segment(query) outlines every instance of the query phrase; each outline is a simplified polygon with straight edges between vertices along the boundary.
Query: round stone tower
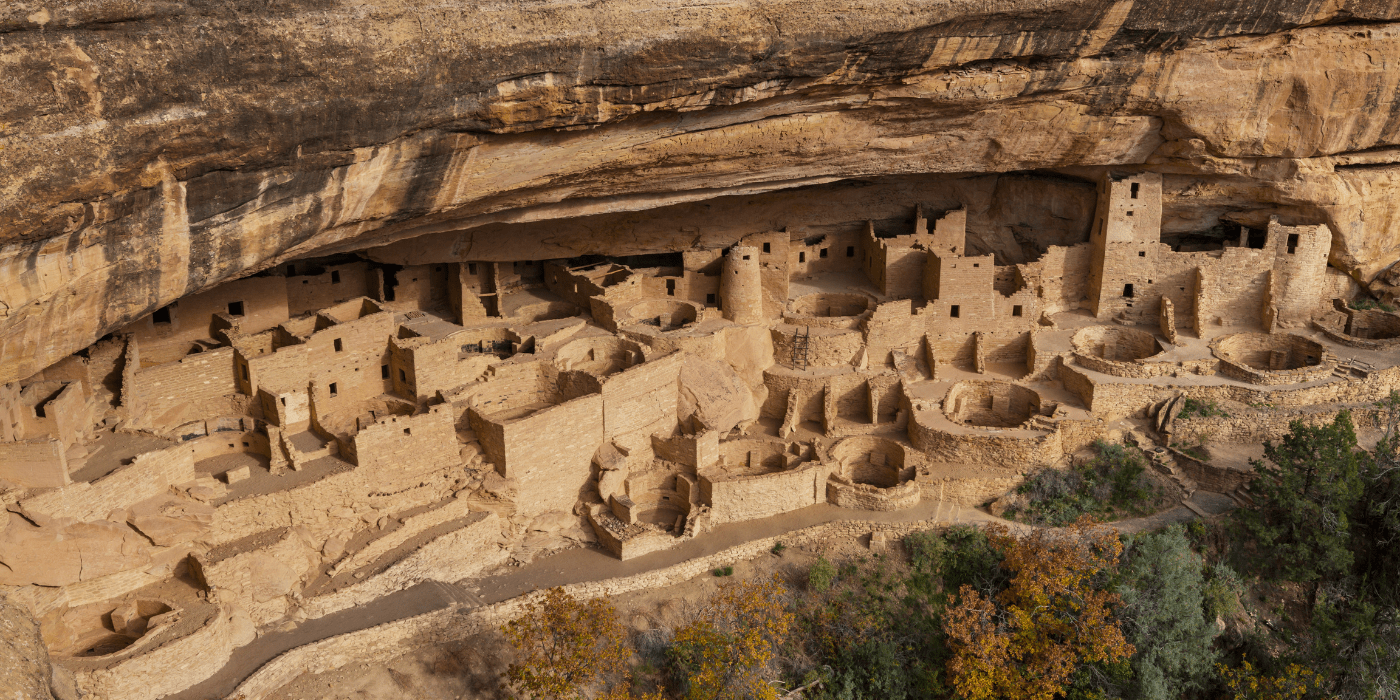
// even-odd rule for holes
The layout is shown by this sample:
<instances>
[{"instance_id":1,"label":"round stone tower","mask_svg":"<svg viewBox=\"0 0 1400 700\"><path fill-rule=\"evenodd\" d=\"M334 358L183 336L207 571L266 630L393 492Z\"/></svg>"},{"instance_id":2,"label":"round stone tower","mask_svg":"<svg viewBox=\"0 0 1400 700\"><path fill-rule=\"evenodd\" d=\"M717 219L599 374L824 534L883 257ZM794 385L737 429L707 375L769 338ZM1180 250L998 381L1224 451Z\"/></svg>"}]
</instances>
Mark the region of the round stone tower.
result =
<instances>
[{"instance_id":1,"label":"round stone tower","mask_svg":"<svg viewBox=\"0 0 1400 700\"><path fill-rule=\"evenodd\" d=\"M751 324L760 322L763 318L762 307L762 290L760 272L759 249L751 246L737 245L730 249L723 263L720 287L724 317L738 324Z\"/></svg>"}]
</instances>

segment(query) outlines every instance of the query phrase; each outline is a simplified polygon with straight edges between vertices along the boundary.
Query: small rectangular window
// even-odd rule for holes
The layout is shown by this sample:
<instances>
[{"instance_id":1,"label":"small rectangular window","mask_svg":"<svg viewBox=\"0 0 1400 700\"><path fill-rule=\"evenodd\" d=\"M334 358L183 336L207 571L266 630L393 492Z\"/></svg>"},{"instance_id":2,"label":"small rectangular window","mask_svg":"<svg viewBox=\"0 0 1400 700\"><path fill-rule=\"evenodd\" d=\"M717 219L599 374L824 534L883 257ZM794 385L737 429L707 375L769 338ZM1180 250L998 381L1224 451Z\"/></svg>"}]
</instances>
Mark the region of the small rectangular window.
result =
<instances>
[{"instance_id":1,"label":"small rectangular window","mask_svg":"<svg viewBox=\"0 0 1400 700\"><path fill-rule=\"evenodd\" d=\"M960 318L960 305L952 305L950 309L950 317L955 318Z\"/></svg>"},{"instance_id":2,"label":"small rectangular window","mask_svg":"<svg viewBox=\"0 0 1400 700\"><path fill-rule=\"evenodd\" d=\"M390 376L390 370L389 365L381 365L381 379L388 379Z\"/></svg>"},{"instance_id":3,"label":"small rectangular window","mask_svg":"<svg viewBox=\"0 0 1400 700\"><path fill-rule=\"evenodd\" d=\"M169 324L172 322L172 318L169 305L158 309L152 314L152 321L156 324Z\"/></svg>"},{"instance_id":4,"label":"small rectangular window","mask_svg":"<svg viewBox=\"0 0 1400 700\"><path fill-rule=\"evenodd\" d=\"M827 258L829 249L827 248L821 248L819 254L819 258Z\"/></svg>"},{"instance_id":5,"label":"small rectangular window","mask_svg":"<svg viewBox=\"0 0 1400 700\"><path fill-rule=\"evenodd\" d=\"M763 253L768 254L766 253L771 253L771 245L768 241L763 244Z\"/></svg>"},{"instance_id":6,"label":"small rectangular window","mask_svg":"<svg viewBox=\"0 0 1400 700\"><path fill-rule=\"evenodd\" d=\"M411 429L409 428L404 428L403 430L403 434L407 436L411 435Z\"/></svg>"},{"instance_id":7,"label":"small rectangular window","mask_svg":"<svg viewBox=\"0 0 1400 700\"><path fill-rule=\"evenodd\" d=\"M706 304L711 305L716 304L716 295L712 293L706 293Z\"/></svg>"},{"instance_id":8,"label":"small rectangular window","mask_svg":"<svg viewBox=\"0 0 1400 700\"><path fill-rule=\"evenodd\" d=\"M244 315L244 305L242 301L234 301L228 303L227 307L229 316L240 317Z\"/></svg>"},{"instance_id":9,"label":"small rectangular window","mask_svg":"<svg viewBox=\"0 0 1400 700\"><path fill-rule=\"evenodd\" d=\"M743 260L750 260L751 256L749 255L744 255L743 258Z\"/></svg>"},{"instance_id":10,"label":"small rectangular window","mask_svg":"<svg viewBox=\"0 0 1400 700\"><path fill-rule=\"evenodd\" d=\"M1023 314L1023 307L1020 305L1013 305L1012 310L1012 316L1017 317L1021 317Z\"/></svg>"},{"instance_id":11,"label":"small rectangular window","mask_svg":"<svg viewBox=\"0 0 1400 700\"><path fill-rule=\"evenodd\" d=\"M336 338L333 342L334 349L337 353L343 351L343 344L342 339Z\"/></svg>"},{"instance_id":12,"label":"small rectangular window","mask_svg":"<svg viewBox=\"0 0 1400 700\"><path fill-rule=\"evenodd\" d=\"M331 280L332 284L338 284L341 280L340 273L337 269L337 271L332 271L331 276Z\"/></svg>"},{"instance_id":13,"label":"small rectangular window","mask_svg":"<svg viewBox=\"0 0 1400 700\"><path fill-rule=\"evenodd\" d=\"M806 258L805 253L806 252L799 252L799 263L805 263Z\"/></svg>"},{"instance_id":14,"label":"small rectangular window","mask_svg":"<svg viewBox=\"0 0 1400 700\"><path fill-rule=\"evenodd\" d=\"M1299 241L1299 234L1289 234L1287 241L1287 254L1295 254Z\"/></svg>"},{"instance_id":15,"label":"small rectangular window","mask_svg":"<svg viewBox=\"0 0 1400 700\"><path fill-rule=\"evenodd\" d=\"M846 250L846 257L854 257L855 253L855 249L854 246L848 246Z\"/></svg>"},{"instance_id":16,"label":"small rectangular window","mask_svg":"<svg viewBox=\"0 0 1400 700\"><path fill-rule=\"evenodd\" d=\"M337 383L330 383L328 386L330 396L333 397L337 396L338 392Z\"/></svg>"},{"instance_id":17,"label":"small rectangular window","mask_svg":"<svg viewBox=\"0 0 1400 700\"><path fill-rule=\"evenodd\" d=\"M1141 251L1138 253L1139 257L1145 257L1145 251Z\"/></svg>"},{"instance_id":18,"label":"small rectangular window","mask_svg":"<svg viewBox=\"0 0 1400 700\"><path fill-rule=\"evenodd\" d=\"M1139 183L1132 183L1130 187L1130 197L1133 199L1137 199L1139 195L1140 185Z\"/></svg>"},{"instance_id":19,"label":"small rectangular window","mask_svg":"<svg viewBox=\"0 0 1400 700\"><path fill-rule=\"evenodd\" d=\"M407 382L405 369L399 369L398 371L401 382Z\"/></svg>"},{"instance_id":20,"label":"small rectangular window","mask_svg":"<svg viewBox=\"0 0 1400 700\"><path fill-rule=\"evenodd\" d=\"M974 263L974 268L980 268L980 263Z\"/></svg>"},{"instance_id":21,"label":"small rectangular window","mask_svg":"<svg viewBox=\"0 0 1400 700\"><path fill-rule=\"evenodd\" d=\"M1136 214L1133 210L1128 210L1126 213L1127 216L1132 217Z\"/></svg>"}]
</instances>

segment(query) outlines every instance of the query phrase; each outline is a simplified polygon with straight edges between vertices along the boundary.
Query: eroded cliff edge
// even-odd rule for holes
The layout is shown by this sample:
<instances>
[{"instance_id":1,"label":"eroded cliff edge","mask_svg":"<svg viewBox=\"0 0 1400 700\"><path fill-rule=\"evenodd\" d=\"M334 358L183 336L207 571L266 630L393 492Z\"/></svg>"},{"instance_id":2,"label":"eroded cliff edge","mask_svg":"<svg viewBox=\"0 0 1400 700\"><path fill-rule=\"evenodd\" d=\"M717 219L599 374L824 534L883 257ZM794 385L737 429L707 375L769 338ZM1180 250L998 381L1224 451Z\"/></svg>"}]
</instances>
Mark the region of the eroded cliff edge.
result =
<instances>
[{"instance_id":1,"label":"eroded cliff edge","mask_svg":"<svg viewBox=\"0 0 1400 700\"><path fill-rule=\"evenodd\" d=\"M1165 174L1166 231L1209 227L1220 213L1330 225L1333 264L1382 292L1385 270L1400 254L1395 205L1399 147L1400 3L1395 0L1170 0L959 0L928 2L550 3L168 1L139 3L91 0L60 3L18 2L0 11L0 381L18 380L180 296L307 254L356 250L430 233L464 260L513 259L499 224L631 210L843 179L930 173L1002 172L1145 164ZM550 256L676 248L703 234L677 223L673 233L629 241L626 227L545 233Z\"/></svg>"}]
</instances>

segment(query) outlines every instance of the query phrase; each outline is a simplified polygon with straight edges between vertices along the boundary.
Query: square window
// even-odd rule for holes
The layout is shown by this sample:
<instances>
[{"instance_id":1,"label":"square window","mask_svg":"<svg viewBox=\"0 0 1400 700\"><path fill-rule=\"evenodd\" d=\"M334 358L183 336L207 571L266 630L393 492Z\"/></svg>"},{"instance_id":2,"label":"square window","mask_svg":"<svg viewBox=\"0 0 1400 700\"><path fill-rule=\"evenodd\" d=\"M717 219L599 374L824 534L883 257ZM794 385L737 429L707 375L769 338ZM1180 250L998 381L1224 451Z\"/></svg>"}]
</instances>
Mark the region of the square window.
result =
<instances>
[{"instance_id":1,"label":"square window","mask_svg":"<svg viewBox=\"0 0 1400 700\"><path fill-rule=\"evenodd\" d=\"M403 434L407 436L411 435L411 429L409 428L404 428L403 430Z\"/></svg>"},{"instance_id":2,"label":"square window","mask_svg":"<svg viewBox=\"0 0 1400 700\"><path fill-rule=\"evenodd\" d=\"M1139 257L1145 257L1145 251L1141 251L1138 253Z\"/></svg>"},{"instance_id":3,"label":"square window","mask_svg":"<svg viewBox=\"0 0 1400 700\"><path fill-rule=\"evenodd\" d=\"M337 385L336 383L330 383L328 386L330 396L333 397L337 396L338 392Z\"/></svg>"},{"instance_id":4,"label":"square window","mask_svg":"<svg viewBox=\"0 0 1400 700\"><path fill-rule=\"evenodd\" d=\"M172 318L169 305L158 309L152 314L152 321L156 324L169 324L172 322Z\"/></svg>"},{"instance_id":5,"label":"square window","mask_svg":"<svg viewBox=\"0 0 1400 700\"><path fill-rule=\"evenodd\" d=\"M712 293L706 293L706 304L714 305L716 300L716 295Z\"/></svg>"},{"instance_id":6,"label":"square window","mask_svg":"<svg viewBox=\"0 0 1400 700\"><path fill-rule=\"evenodd\" d=\"M771 245L768 241L763 244L763 253L768 254L766 253L771 253Z\"/></svg>"},{"instance_id":7,"label":"square window","mask_svg":"<svg viewBox=\"0 0 1400 700\"><path fill-rule=\"evenodd\" d=\"M1122 296L1126 298L1134 298L1134 285L1130 283L1129 284L1125 284Z\"/></svg>"},{"instance_id":8,"label":"square window","mask_svg":"<svg viewBox=\"0 0 1400 700\"><path fill-rule=\"evenodd\" d=\"M337 353L343 351L343 344L342 339L336 338L333 342L334 349Z\"/></svg>"},{"instance_id":9,"label":"square window","mask_svg":"<svg viewBox=\"0 0 1400 700\"><path fill-rule=\"evenodd\" d=\"M228 314L231 316L240 317L244 315L244 305L242 301L234 301L228 303Z\"/></svg>"},{"instance_id":10,"label":"square window","mask_svg":"<svg viewBox=\"0 0 1400 700\"><path fill-rule=\"evenodd\" d=\"M1012 316L1017 317L1021 317L1023 314L1023 307L1020 305L1013 305L1012 310Z\"/></svg>"},{"instance_id":11,"label":"square window","mask_svg":"<svg viewBox=\"0 0 1400 700\"><path fill-rule=\"evenodd\" d=\"M952 305L950 309L950 317L955 318L960 318L960 305Z\"/></svg>"},{"instance_id":12,"label":"square window","mask_svg":"<svg viewBox=\"0 0 1400 700\"><path fill-rule=\"evenodd\" d=\"M340 283L341 279L339 271L332 271L331 276L331 280L332 284L336 284Z\"/></svg>"},{"instance_id":13,"label":"square window","mask_svg":"<svg viewBox=\"0 0 1400 700\"><path fill-rule=\"evenodd\" d=\"M245 441L246 442L242 442L243 447L249 447L250 445L249 443Z\"/></svg>"},{"instance_id":14,"label":"square window","mask_svg":"<svg viewBox=\"0 0 1400 700\"><path fill-rule=\"evenodd\" d=\"M827 258L829 250L828 248L822 248L819 252L819 258Z\"/></svg>"}]
</instances>

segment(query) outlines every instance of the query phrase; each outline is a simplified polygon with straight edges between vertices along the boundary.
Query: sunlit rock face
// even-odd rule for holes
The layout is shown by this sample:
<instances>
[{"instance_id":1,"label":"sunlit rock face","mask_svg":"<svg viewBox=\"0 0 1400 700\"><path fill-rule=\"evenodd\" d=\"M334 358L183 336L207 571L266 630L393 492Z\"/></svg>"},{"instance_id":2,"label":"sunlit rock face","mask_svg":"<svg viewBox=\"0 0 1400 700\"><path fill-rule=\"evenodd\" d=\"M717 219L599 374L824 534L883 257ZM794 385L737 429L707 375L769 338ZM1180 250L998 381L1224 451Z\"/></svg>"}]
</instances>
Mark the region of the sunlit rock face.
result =
<instances>
[{"instance_id":1,"label":"sunlit rock face","mask_svg":"<svg viewBox=\"0 0 1400 700\"><path fill-rule=\"evenodd\" d=\"M733 240L752 229L812 226L839 200L850 219L903 217L893 204L904 191L967 192L977 244L1007 260L1078 235L1093 194L1089 179L1106 167L1144 167L1164 173L1165 233L1208 229L1224 214L1246 222L1327 223L1332 229L1331 263L1378 291L1388 291L1386 268L1400 256L1399 183L1400 2L1393 0L996 0L686 3L621 0L599 4L312 0L20 1L0 9L0 382L23 378L178 297L300 256L362 250L386 260L412 254L390 244L416 236L441 259L504 260L660 251ZM701 202L719 198L765 211L757 225L733 207L711 217ZM996 193L1001 187L1025 192L1014 212Z\"/></svg>"}]
</instances>

